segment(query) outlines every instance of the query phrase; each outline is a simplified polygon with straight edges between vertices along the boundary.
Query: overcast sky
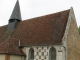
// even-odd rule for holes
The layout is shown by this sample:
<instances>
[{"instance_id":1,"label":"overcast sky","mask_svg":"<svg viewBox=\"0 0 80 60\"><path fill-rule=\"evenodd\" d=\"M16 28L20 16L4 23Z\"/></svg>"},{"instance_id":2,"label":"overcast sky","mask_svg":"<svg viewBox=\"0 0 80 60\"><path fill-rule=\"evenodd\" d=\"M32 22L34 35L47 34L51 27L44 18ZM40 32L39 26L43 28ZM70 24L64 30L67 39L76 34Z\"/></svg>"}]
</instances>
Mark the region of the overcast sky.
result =
<instances>
[{"instance_id":1,"label":"overcast sky","mask_svg":"<svg viewBox=\"0 0 80 60\"><path fill-rule=\"evenodd\" d=\"M21 12L22 18L22 20L24 20L36 17L45 15L49 14L54 13L65 10L70 9L70 7L73 7L76 19L78 27L79 25L80 27L80 16L79 18L80 14L80 0L19 0ZM11 15L11 14L16 2L16 0L0 0L0 26L2 26L8 24L8 21Z\"/></svg>"}]
</instances>

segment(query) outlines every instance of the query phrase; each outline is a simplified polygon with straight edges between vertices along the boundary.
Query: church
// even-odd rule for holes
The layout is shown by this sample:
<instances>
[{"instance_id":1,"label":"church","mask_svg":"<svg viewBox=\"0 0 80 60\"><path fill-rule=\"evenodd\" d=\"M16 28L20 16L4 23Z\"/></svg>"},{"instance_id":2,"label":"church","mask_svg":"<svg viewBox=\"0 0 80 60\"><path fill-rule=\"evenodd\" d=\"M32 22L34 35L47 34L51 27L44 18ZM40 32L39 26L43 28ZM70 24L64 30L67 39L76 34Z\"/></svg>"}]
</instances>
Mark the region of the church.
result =
<instances>
[{"instance_id":1,"label":"church","mask_svg":"<svg viewBox=\"0 0 80 60\"><path fill-rule=\"evenodd\" d=\"M80 36L79 34L77 25L75 16L72 6L70 9L62 11L55 13L49 14L47 15L34 18L25 20L22 20L21 15L19 3L19 1L17 0L17 1L14 8L10 18L7 25L3 26L0 27L0 60L80 60Z\"/></svg>"}]
</instances>

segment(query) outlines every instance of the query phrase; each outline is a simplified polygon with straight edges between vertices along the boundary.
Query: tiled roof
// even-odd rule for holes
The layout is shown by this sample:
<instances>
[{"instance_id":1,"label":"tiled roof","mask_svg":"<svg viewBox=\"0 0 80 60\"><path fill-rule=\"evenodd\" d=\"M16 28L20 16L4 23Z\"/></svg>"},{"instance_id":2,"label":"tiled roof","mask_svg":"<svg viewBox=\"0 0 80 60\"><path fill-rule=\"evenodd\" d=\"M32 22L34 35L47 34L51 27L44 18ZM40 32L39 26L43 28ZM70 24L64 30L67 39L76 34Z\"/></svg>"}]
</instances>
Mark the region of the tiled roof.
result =
<instances>
[{"instance_id":1,"label":"tiled roof","mask_svg":"<svg viewBox=\"0 0 80 60\"><path fill-rule=\"evenodd\" d=\"M5 33L7 28L7 26L1 26L0 29L0 40L1 38Z\"/></svg>"},{"instance_id":2,"label":"tiled roof","mask_svg":"<svg viewBox=\"0 0 80 60\"><path fill-rule=\"evenodd\" d=\"M21 55L25 55L22 51L20 47L19 49L19 41L15 40L17 41L14 40L14 41L11 40L12 36L14 33L14 31L7 31L6 30L5 35L4 34L0 41L0 53L10 54ZM4 38L3 39L3 37L4 37Z\"/></svg>"},{"instance_id":3,"label":"tiled roof","mask_svg":"<svg viewBox=\"0 0 80 60\"><path fill-rule=\"evenodd\" d=\"M15 32L14 33L13 39L14 38L20 40L22 46L37 45L45 45L58 44L62 43L62 37L63 37L66 26L67 20L68 20L69 10L64 11L60 12L57 13L44 16L36 18L30 19L31 20L26 20L22 22L20 22L20 23L17 27Z\"/></svg>"},{"instance_id":4,"label":"tiled roof","mask_svg":"<svg viewBox=\"0 0 80 60\"><path fill-rule=\"evenodd\" d=\"M57 13L51 14L44 16L30 19L26 20L20 22L14 31L11 31L6 32L6 31L6 27L4 26L5 27L0 27L0 39L2 40L0 43L0 53L6 53L13 54L24 55L22 51L19 47L20 46L30 46L45 45L60 44L62 43L62 39L64 34L67 22L69 15L69 11L71 10L64 10L66 11L62 11ZM6 33L5 34L8 36L3 35L4 33L5 31ZM2 39L1 38L3 36L4 36Z\"/></svg>"}]
</instances>

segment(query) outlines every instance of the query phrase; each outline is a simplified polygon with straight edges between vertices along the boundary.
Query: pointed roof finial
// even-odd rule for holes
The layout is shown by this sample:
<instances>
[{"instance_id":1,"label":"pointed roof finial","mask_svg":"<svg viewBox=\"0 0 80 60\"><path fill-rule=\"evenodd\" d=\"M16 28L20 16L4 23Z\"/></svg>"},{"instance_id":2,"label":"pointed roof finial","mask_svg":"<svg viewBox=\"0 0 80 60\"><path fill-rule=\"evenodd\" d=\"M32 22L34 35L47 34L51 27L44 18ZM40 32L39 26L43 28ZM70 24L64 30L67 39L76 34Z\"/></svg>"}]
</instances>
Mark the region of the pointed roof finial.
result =
<instances>
[{"instance_id":1,"label":"pointed roof finial","mask_svg":"<svg viewBox=\"0 0 80 60\"><path fill-rule=\"evenodd\" d=\"M19 1L17 0L17 1L14 8L11 16L10 19L14 19L23 20L21 18L21 14L20 10Z\"/></svg>"}]
</instances>

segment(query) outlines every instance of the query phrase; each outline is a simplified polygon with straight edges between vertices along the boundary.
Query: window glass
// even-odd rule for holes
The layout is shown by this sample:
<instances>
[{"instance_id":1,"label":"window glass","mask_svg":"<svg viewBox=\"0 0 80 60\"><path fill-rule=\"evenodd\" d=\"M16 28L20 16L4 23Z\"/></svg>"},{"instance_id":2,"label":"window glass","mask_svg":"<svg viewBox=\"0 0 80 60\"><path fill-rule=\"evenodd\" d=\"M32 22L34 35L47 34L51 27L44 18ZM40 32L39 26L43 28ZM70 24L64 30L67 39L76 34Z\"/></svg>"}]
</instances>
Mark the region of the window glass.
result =
<instances>
[{"instance_id":1,"label":"window glass","mask_svg":"<svg viewBox=\"0 0 80 60\"><path fill-rule=\"evenodd\" d=\"M29 51L29 59L34 59L34 51L32 47Z\"/></svg>"},{"instance_id":2,"label":"window glass","mask_svg":"<svg viewBox=\"0 0 80 60\"><path fill-rule=\"evenodd\" d=\"M51 47L49 53L49 59L52 60L56 60L56 49L53 47Z\"/></svg>"}]
</instances>

